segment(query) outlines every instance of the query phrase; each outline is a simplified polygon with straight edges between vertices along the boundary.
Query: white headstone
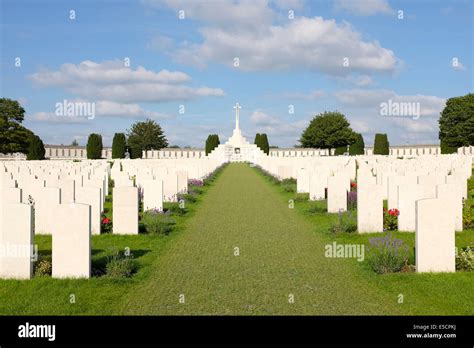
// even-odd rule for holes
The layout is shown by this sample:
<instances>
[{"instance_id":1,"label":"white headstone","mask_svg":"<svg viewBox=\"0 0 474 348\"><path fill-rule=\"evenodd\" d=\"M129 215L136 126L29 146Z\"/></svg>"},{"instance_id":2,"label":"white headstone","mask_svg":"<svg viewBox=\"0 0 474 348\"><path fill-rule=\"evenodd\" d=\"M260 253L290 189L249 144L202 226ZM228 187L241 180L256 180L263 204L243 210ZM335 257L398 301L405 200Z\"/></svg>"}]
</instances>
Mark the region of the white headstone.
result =
<instances>
[{"instance_id":1,"label":"white headstone","mask_svg":"<svg viewBox=\"0 0 474 348\"><path fill-rule=\"evenodd\" d=\"M113 190L113 234L138 234L138 187L115 187Z\"/></svg>"},{"instance_id":2,"label":"white headstone","mask_svg":"<svg viewBox=\"0 0 474 348\"><path fill-rule=\"evenodd\" d=\"M56 222L52 238L52 278L89 278L91 274L91 211L89 205L76 203L60 204L56 210L55 218Z\"/></svg>"},{"instance_id":3,"label":"white headstone","mask_svg":"<svg viewBox=\"0 0 474 348\"><path fill-rule=\"evenodd\" d=\"M34 237L33 232L33 223L32 208L29 204L13 203L3 203L1 215L9 217L10 218L0 219L0 243L2 251L0 255L0 278L31 279L33 275L33 271L32 256L34 255L33 244Z\"/></svg>"},{"instance_id":4,"label":"white headstone","mask_svg":"<svg viewBox=\"0 0 474 348\"><path fill-rule=\"evenodd\" d=\"M453 219L448 216L450 214L446 210L446 203L440 199L423 199L416 202L416 264L417 272L421 273L426 272L455 272L455 236Z\"/></svg>"},{"instance_id":5,"label":"white headstone","mask_svg":"<svg viewBox=\"0 0 474 348\"><path fill-rule=\"evenodd\" d=\"M57 224L55 216L56 209L61 202L60 198L61 194L61 190L59 188L51 187L43 187L45 188L38 189L34 195L35 209L34 215L35 223L35 233L40 234L51 234L54 227Z\"/></svg>"},{"instance_id":6,"label":"white headstone","mask_svg":"<svg viewBox=\"0 0 474 348\"><path fill-rule=\"evenodd\" d=\"M77 203L91 205L91 234L101 234L101 201L102 197L101 193L101 189L97 187L81 187L77 188L75 196L76 196L75 202Z\"/></svg>"},{"instance_id":7,"label":"white headstone","mask_svg":"<svg viewBox=\"0 0 474 348\"><path fill-rule=\"evenodd\" d=\"M383 232L383 189L382 185L368 185L366 184L362 186L358 186L357 195L357 224L359 233Z\"/></svg>"},{"instance_id":8,"label":"white headstone","mask_svg":"<svg viewBox=\"0 0 474 348\"><path fill-rule=\"evenodd\" d=\"M163 209L163 180L145 180L141 183L143 183L143 205L144 211L155 209L162 211Z\"/></svg>"},{"instance_id":9,"label":"white headstone","mask_svg":"<svg viewBox=\"0 0 474 348\"><path fill-rule=\"evenodd\" d=\"M328 213L334 213L347 211L347 189L349 178L343 175L337 175L328 178Z\"/></svg>"}]
</instances>

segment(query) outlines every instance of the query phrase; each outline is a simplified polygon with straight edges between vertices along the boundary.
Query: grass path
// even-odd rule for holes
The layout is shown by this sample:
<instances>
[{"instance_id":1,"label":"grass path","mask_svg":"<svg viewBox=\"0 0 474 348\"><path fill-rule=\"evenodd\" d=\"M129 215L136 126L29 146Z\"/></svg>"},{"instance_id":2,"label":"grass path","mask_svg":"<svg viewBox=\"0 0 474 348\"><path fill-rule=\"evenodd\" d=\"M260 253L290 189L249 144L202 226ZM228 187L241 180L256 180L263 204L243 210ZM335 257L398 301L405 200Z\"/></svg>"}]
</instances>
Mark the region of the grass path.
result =
<instances>
[{"instance_id":1,"label":"grass path","mask_svg":"<svg viewBox=\"0 0 474 348\"><path fill-rule=\"evenodd\" d=\"M294 209L289 208L284 196L261 175L245 164L231 164L224 171L211 189L193 217L187 223L184 230L155 262L149 278L130 293L123 309L123 314L377 314L401 314L396 295L393 291L385 291L375 285L378 280L377 276L365 274L358 270L354 260L328 258L324 256L325 237L313 231L323 226L317 226ZM179 302L180 294L184 294L185 304ZM235 247L239 248L240 256L234 256ZM294 295L294 303L289 303L290 294ZM321 224L327 223L327 217Z\"/></svg>"},{"instance_id":2,"label":"grass path","mask_svg":"<svg viewBox=\"0 0 474 348\"><path fill-rule=\"evenodd\" d=\"M338 215L323 213L321 202L296 201L294 210L288 207L288 200L295 197L294 193L285 191L283 185L276 185L256 169L244 164L231 164L224 168L215 181L204 189L197 202L187 205L187 215L176 217L177 225L170 235L162 236L145 234L124 236L105 234L92 237L92 261L94 268L105 262L110 248L121 250L129 248L138 262L138 271L132 278L116 280L105 277L93 277L89 279L53 279L48 276L36 276L29 281L0 280L0 315L46 315L195 314L296 314L335 315L339 314L474 315L474 275L471 271L446 274L427 274L405 273L376 275L365 262L358 262L354 259L325 258L325 245L335 242L339 244L368 244L368 238L382 234L329 234L328 228ZM456 234L456 247L474 245L474 229ZM35 241L42 255L51 254L51 236L35 235ZM404 240L414 257L414 233L394 232L395 236ZM470 179L470 200L474 199L474 182ZM179 294L184 294L185 304L179 303ZM403 304L398 304L399 294L403 295ZM239 248L240 256L234 256L235 247ZM289 303L290 294L294 296L294 303Z\"/></svg>"}]
</instances>

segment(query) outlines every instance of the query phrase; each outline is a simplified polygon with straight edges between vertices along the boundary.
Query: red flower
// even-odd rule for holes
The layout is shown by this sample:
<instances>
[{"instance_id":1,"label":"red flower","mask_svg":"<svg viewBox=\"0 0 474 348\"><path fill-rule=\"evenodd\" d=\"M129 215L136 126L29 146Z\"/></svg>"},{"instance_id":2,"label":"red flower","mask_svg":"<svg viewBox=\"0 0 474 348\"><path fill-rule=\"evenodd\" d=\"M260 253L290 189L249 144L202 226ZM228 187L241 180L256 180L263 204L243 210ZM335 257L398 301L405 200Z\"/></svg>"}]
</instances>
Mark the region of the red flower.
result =
<instances>
[{"instance_id":1,"label":"red flower","mask_svg":"<svg viewBox=\"0 0 474 348\"><path fill-rule=\"evenodd\" d=\"M350 188L356 188L357 187L357 183L355 182L351 182L350 186L352 187Z\"/></svg>"},{"instance_id":2,"label":"red flower","mask_svg":"<svg viewBox=\"0 0 474 348\"><path fill-rule=\"evenodd\" d=\"M388 212L389 215L394 216L398 216L399 214L399 210L395 208L394 209L390 209Z\"/></svg>"},{"instance_id":3,"label":"red flower","mask_svg":"<svg viewBox=\"0 0 474 348\"><path fill-rule=\"evenodd\" d=\"M109 224L111 221L109 218L105 217L102 219L102 224Z\"/></svg>"}]
</instances>

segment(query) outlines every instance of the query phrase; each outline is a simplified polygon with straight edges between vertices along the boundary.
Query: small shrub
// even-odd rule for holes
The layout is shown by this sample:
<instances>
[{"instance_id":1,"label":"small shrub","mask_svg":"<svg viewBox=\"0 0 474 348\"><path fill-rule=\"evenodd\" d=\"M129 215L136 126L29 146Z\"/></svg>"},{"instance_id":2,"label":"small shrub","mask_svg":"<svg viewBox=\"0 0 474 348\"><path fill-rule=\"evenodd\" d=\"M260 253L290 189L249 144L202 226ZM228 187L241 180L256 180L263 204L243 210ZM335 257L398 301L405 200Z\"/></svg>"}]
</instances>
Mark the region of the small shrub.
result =
<instances>
[{"instance_id":1,"label":"small shrub","mask_svg":"<svg viewBox=\"0 0 474 348\"><path fill-rule=\"evenodd\" d=\"M168 214L181 216L186 214L187 213L187 209L183 207L183 209L180 205L180 203L171 203L166 210L166 211Z\"/></svg>"},{"instance_id":2,"label":"small shrub","mask_svg":"<svg viewBox=\"0 0 474 348\"><path fill-rule=\"evenodd\" d=\"M131 254L129 257L118 251L114 251L111 256L107 257L106 270L106 277L118 279L123 278L127 278L131 277L136 270L136 266Z\"/></svg>"},{"instance_id":3,"label":"small shrub","mask_svg":"<svg viewBox=\"0 0 474 348\"><path fill-rule=\"evenodd\" d=\"M391 233L389 233L383 237L370 238L369 241L370 245L367 249L368 255L368 262L371 267L376 273L381 274L399 272L406 268L408 261L409 254L408 251L408 247L404 244L403 240L393 237Z\"/></svg>"},{"instance_id":4,"label":"small shrub","mask_svg":"<svg viewBox=\"0 0 474 348\"><path fill-rule=\"evenodd\" d=\"M336 222L331 225L329 230L332 234L353 233L357 231L357 223L353 217L351 213L343 213L341 211L338 215L338 218Z\"/></svg>"},{"instance_id":5,"label":"small shrub","mask_svg":"<svg viewBox=\"0 0 474 348\"><path fill-rule=\"evenodd\" d=\"M281 182L281 184L286 185L295 184L297 183L296 179L292 178L286 178L288 179L283 179Z\"/></svg>"},{"instance_id":6,"label":"small shrub","mask_svg":"<svg viewBox=\"0 0 474 348\"><path fill-rule=\"evenodd\" d=\"M296 180L292 178L287 178L289 179L283 179L281 182L281 184L285 192L296 192Z\"/></svg>"},{"instance_id":7,"label":"small shrub","mask_svg":"<svg viewBox=\"0 0 474 348\"><path fill-rule=\"evenodd\" d=\"M399 210L397 209L391 209L387 210L385 207L383 213L383 218L384 230L387 231L394 231L398 229L398 222Z\"/></svg>"},{"instance_id":8,"label":"small shrub","mask_svg":"<svg viewBox=\"0 0 474 348\"><path fill-rule=\"evenodd\" d=\"M456 254L456 270L463 271L467 271L471 272L474 271L474 246L470 246L463 248L460 252Z\"/></svg>"},{"instance_id":9,"label":"small shrub","mask_svg":"<svg viewBox=\"0 0 474 348\"><path fill-rule=\"evenodd\" d=\"M147 233L154 234L165 235L169 234L172 230L175 223L174 219L171 218L163 213L156 210L149 210L144 213L142 218L142 222L144 226Z\"/></svg>"},{"instance_id":10,"label":"small shrub","mask_svg":"<svg viewBox=\"0 0 474 348\"><path fill-rule=\"evenodd\" d=\"M34 263L34 275L37 276L50 276L52 273L52 259L51 255L46 256L42 256L40 255L38 259L39 260Z\"/></svg>"}]
</instances>

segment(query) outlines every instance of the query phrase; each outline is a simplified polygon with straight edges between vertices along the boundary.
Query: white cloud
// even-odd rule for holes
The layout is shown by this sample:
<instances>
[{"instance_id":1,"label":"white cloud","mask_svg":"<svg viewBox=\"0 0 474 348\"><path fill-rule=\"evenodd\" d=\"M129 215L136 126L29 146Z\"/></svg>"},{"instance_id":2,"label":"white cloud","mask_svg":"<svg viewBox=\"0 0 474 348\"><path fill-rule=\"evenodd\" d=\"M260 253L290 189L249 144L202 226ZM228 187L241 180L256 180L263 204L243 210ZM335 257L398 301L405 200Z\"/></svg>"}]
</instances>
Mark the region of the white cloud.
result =
<instances>
[{"instance_id":1,"label":"white cloud","mask_svg":"<svg viewBox=\"0 0 474 348\"><path fill-rule=\"evenodd\" d=\"M383 89L353 89L336 92L335 95L337 100L344 105L362 108L380 109L380 104L392 100L392 102L419 103L421 116L438 116L444 107L446 102L446 98L416 94L418 95L399 95L394 91Z\"/></svg>"},{"instance_id":2,"label":"white cloud","mask_svg":"<svg viewBox=\"0 0 474 348\"><path fill-rule=\"evenodd\" d=\"M169 8L175 11L177 16L179 11L184 11L185 19L193 19L205 22L214 26L225 27L235 31L243 31L254 32L259 29L262 25L271 23L274 15L267 0L239 0L241 1L227 0L212 1L206 0L142 0L143 4L149 7L158 9Z\"/></svg>"},{"instance_id":3,"label":"white cloud","mask_svg":"<svg viewBox=\"0 0 474 348\"><path fill-rule=\"evenodd\" d=\"M203 24L199 31L203 39L199 43L184 41L170 54L178 62L203 67L212 62L217 62L234 68L234 57L241 59L239 69L247 71L272 70L307 70L318 71L331 75L344 75L355 72L394 72L401 62L390 49L384 48L376 41L364 41L360 33L354 30L348 22L338 23L334 20L328 20L321 17L297 17L280 25L272 24L278 16L267 0L243 0L239 1L223 0L212 2L202 0L198 1L176 0L143 0L144 4L150 7L166 8L171 9L177 13L182 9L185 13L186 19L191 18ZM302 6L302 1L290 0L280 0L272 3L279 8ZM349 58L349 67L343 65L344 58Z\"/></svg>"},{"instance_id":4,"label":"white cloud","mask_svg":"<svg viewBox=\"0 0 474 348\"><path fill-rule=\"evenodd\" d=\"M100 100L96 102L93 102L95 115L83 116L59 116L54 112L36 112L27 118L31 121L59 124L68 124L83 123L101 117L135 118L168 119L174 116L158 112L147 110L136 104L127 104L104 100ZM67 101L72 103L77 102L82 103L88 101L81 99L74 99L74 100Z\"/></svg>"},{"instance_id":5,"label":"white cloud","mask_svg":"<svg viewBox=\"0 0 474 348\"><path fill-rule=\"evenodd\" d=\"M103 100L96 102L96 111L98 116L117 117L138 118L142 118L163 119L170 118L173 116L153 111L143 109L140 105L136 104L126 104Z\"/></svg>"},{"instance_id":6,"label":"white cloud","mask_svg":"<svg viewBox=\"0 0 474 348\"><path fill-rule=\"evenodd\" d=\"M368 42L362 40L361 35L357 32L346 22L339 24L334 20L326 20L321 17L310 18L298 17L284 25L278 26L272 25L264 28L258 32L239 32L233 31L228 28L206 27L200 30L203 37L203 42L198 44L186 43L172 54L178 62L203 66L212 60L232 67L236 56L240 61L239 69L247 71L266 70L299 70L304 69L322 72L331 75L344 75L355 72L394 72L399 65L400 61L391 50L384 48L376 41ZM345 57L349 62L349 66L344 66Z\"/></svg>"},{"instance_id":7,"label":"white cloud","mask_svg":"<svg viewBox=\"0 0 474 348\"><path fill-rule=\"evenodd\" d=\"M369 16L374 15L379 13L386 14L393 14L394 12L387 0L335 0L334 8L339 11L344 11L359 16Z\"/></svg>"},{"instance_id":8,"label":"white cloud","mask_svg":"<svg viewBox=\"0 0 474 348\"><path fill-rule=\"evenodd\" d=\"M134 71L132 68L125 66L124 61L119 60L105 61L101 63L97 63L93 61L87 60L76 65L69 63L62 64L58 71L43 70L33 74L30 77L34 83L47 86L67 86L76 85L80 83L116 84L121 83L132 83L136 82L145 83L163 83L167 84L176 83L182 83L191 80L191 77L182 72L163 70L156 72L150 71L139 65Z\"/></svg>"},{"instance_id":9,"label":"white cloud","mask_svg":"<svg viewBox=\"0 0 474 348\"><path fill-rule=\"evenodd\" d=\"M174 100L185 100L210 96L221 96L225 94L220 88L210 88L205 86L195 87L183 84L190 81L191 77L184 72L163 70L157 72L151 71L139 66L135 69L124 66L123 61L115 60L98 63L91 61L84 61L76 65L68 63L64 64L57 71L42 70L29 76L33 83L39 86L57 86L62 87L67 91L81 97L83 97L129 103L136 102L162 102Z\"/></svg>"}]
</instances>

